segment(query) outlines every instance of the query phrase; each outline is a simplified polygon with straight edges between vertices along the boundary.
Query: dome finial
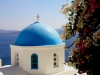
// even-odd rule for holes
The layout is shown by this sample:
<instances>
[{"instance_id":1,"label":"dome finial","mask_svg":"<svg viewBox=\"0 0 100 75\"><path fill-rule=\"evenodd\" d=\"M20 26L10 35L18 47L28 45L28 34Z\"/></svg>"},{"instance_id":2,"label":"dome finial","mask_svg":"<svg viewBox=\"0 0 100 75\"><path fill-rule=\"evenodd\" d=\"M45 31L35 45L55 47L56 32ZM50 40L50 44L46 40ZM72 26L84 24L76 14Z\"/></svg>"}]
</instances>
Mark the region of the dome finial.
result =
<instances>
[{"instance_id":1,"label":"dome finial","mask_svg":"<svg viewBox=\"0 0 100 75\"><path fill-rule=\"evenodd\" d=\"M40 17L38 13L36 17L37 18L37 22L39 22L39 19Z\"/></svg>"}]
</instances>

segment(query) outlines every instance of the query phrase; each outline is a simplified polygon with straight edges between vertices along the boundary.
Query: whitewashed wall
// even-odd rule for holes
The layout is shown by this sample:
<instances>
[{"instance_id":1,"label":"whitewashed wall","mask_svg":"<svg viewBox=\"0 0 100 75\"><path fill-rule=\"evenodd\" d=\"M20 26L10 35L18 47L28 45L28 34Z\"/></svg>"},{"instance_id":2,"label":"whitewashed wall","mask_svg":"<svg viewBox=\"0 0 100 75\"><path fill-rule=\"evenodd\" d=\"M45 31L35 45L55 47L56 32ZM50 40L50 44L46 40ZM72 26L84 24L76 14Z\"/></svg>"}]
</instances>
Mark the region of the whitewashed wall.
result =
<instances>
[{"instance_id":1,"label":"whitewashed wall","mask_svg":"<svg viewBox=\"0 0 100 75\"><path fill-rule=\"evenodd\" d=\"M19 46L10 45L11 49L11 65L15 65L15 56L14 58L16 51L19 55L19 64L21 65L19 65L27 74L32 75L41 75L50 74L62 71L64 70L64 55L65 57L64 52L64 47L63 49L64 45L50 46L21 46L23 47ZM36 69L31 69L31 56L34 52L35 53L38 55L38 69L34 70ZM53 57L54 59L53 54L56 53L59 55L59 67L54 68L53 65Z\"/></svg>"},{"instance_id":2,"label":"whitewashed wall","mask_svg":"<svg viewBox=\"0 0 100 75\"><path fill-rule=\"evenodd\" d=\"M47 74L50 74L63 71L64 69L64 64L65 60L64 62L65 57L64 46L58 46L56 47L48 48L48 50L46 54L48 54L45 56L47 56L46 60L47 58ZM58 55L58 63L59 63L58 67L54 67L53 64L54 66L54 53L57 53Z\"/></svg>"},{"instance_id":3,"label":"whitewashed wall","mask_svg":"<svg viewBox=\"0 0 100 75\"><path fill-rule=\"evenodd\" d=\"M10 45L11 51L11 65L14 66L16 65L15 59L16 60L15 58L17 52L19 56L19 65L22 69L23 67L23 48L19 46Z\"/></svg>"}]
</instances>

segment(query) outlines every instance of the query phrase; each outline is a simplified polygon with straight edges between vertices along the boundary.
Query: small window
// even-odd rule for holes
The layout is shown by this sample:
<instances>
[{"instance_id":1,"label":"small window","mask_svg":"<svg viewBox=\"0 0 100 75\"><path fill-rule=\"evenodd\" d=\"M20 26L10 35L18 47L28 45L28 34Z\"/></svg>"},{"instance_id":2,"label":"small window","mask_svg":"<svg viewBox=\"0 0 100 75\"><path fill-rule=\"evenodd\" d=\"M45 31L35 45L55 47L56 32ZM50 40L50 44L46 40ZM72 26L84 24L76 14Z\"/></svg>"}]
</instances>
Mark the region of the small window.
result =
<instances>
[{"instance_id":1,"label":"small window","mask_svg":"<svg viewBox=\"0 0 100 75\"><path fill-rule=\"evenodd\" d=\"M17 56L18 58L18 53Z\"/></svg>"},{"instance_id":2,"label":"small window","mask_svg":"<svg viewBox=\"0 0 100 75\"><path fill-rule=\"evenodd\" d=\"M36 54L32 54L31 57L31 69L38 69L38 55Z\"/></svg>"},{"instance_id":3,"label":"small window","mask_svg":"<svg viewBox=\"0 0 100 75\"><path fill-rule=\"evenodd\" d=\"M54 61L56 61L56 58L54 58Z\"/></svg>"},{"instance_id":4,"label":"small window","mask_svg":"<svg viewBox=\"0 0 100 75\"><path fill-rule=\"evenodd\" d=\"M19 63L18 61L16 65L17 65L18 67Z\"/></svg>"},{"instance_id":5,"label":"small window","mask_svg":"<svg viewBox=\"0 0 100 75\"><path fill-rule=\"evenodd\" d=\"M17 61L19 61L19 58L17 58Z\"/></svg>"},{"instance_id":6,"label":"small window","mask_svg":"<svg viewBox=\"0 0 100 75\"><path fill-rule=\"evenodd\" d=\"M54 58L56 56L55 52L54 54Z\"/></svg>"},{"instance_id":7,"label":"small window","mask_svg":"<svg viewBox=\"0 0 100 75\"><path fill-rule=\"evenodd\" d=\"M53 66L54 64L54 68L59 66L58 54L56 53L55 52L53 56L54 56L53 62L54 60Z\"/></svg>"},{"instance_id":8,"label":"small window","mask_svg":"<svg viewBox=\"0 0 100 75\"><path fill-rule=\"evenodd\" d=\"M18 66L19 64L19 56L17 52L15 55L15 65Z\"/></svg>"},{"instance_id":9,"label":"small window","mask_svg":"<svg viewBox=\"0 0 100 75\"><path fill-rule=\"evenodd\" d=\"M54 62L54 65L56 65L56 62Z\"/></svg>"}]
</instances>

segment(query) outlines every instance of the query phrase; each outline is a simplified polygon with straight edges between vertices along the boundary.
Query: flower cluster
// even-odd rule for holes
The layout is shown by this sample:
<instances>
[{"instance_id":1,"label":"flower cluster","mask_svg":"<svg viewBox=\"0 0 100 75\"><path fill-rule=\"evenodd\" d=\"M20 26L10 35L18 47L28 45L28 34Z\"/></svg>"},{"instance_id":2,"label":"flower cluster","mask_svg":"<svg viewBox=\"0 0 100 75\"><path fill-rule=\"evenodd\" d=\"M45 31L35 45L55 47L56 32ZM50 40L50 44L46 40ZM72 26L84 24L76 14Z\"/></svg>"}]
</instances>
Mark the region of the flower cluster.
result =
<instances>
[{"instance_id":1,"label":"flower cluster","mask_svg":"<svg viewBox=\"0 0 100 75\"><path fill-rule=\"evenodd\" d=\"M93 39L96 43L99 39L100 41L100 30L98 30L94 33L93 34Z\"/></svg>"},{"instance_id":2,"label":"flower cluster","mask_svg":"<svg viewBox=\"0 0 100 75\"><path fill-rule=\"evenodd\" d=\"M90 10L92 11L98 8L100 8L100 0L90 0Z\"/></svg>"},{"instance_id":3,"label":"flower cluster","mask_svg":"<svg viewBox=\"0 0 100 75\"><path fill-rule=\"evenodd\" d=\"M88 74L86 75L97 75L100 71L100 0L74 0L73 2L72 0L72 5L68 6L68 4L66 4L62 7L61 12L61 13L67 15L68 13L69 19L68 17L69 23L67 23L67 24L63 26L64 30L64 32L61 36L61 38L66 40L73 36L78 32L79 36L74 42L74 44L75 48L74 48L70 51L70 55L67 63L68 63L69 66L72 66L76 68L77 70L78 68L78 72L79 74L86 73ZM68 48L70 47L65 47Z\"/></svg>"}]
</instances>

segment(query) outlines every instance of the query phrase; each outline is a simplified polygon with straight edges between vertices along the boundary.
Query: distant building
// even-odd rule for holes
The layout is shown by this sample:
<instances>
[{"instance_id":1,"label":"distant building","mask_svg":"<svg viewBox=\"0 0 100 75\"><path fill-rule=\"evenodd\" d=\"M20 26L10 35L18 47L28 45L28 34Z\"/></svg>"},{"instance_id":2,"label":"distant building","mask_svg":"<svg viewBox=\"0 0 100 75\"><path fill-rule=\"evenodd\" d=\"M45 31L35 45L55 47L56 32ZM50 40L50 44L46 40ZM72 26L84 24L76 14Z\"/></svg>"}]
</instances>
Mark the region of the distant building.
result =
<instances>
[{"instance_id":1,"label":"distant building","mask_svg":"<svg viewBox=\"0 0 100 75\"><path fill-rule=\"evenodd\" d=\"M37 16L38 20L38 21L33 23L33 24L30 25L23 29L19 34L16 40L15 44L11 45L10 44L11 50L11 66L8 66L0 68L0 75L72 75L77 71L75 70L71 67L66 66L66 68L64 62L65 57L64 50L64 44L60 38L59 34L57 33L55 29L54 29L48 25L42 24L44 23L39 22L39 15L38 17Z\"/></svg>"}]
</instances>

